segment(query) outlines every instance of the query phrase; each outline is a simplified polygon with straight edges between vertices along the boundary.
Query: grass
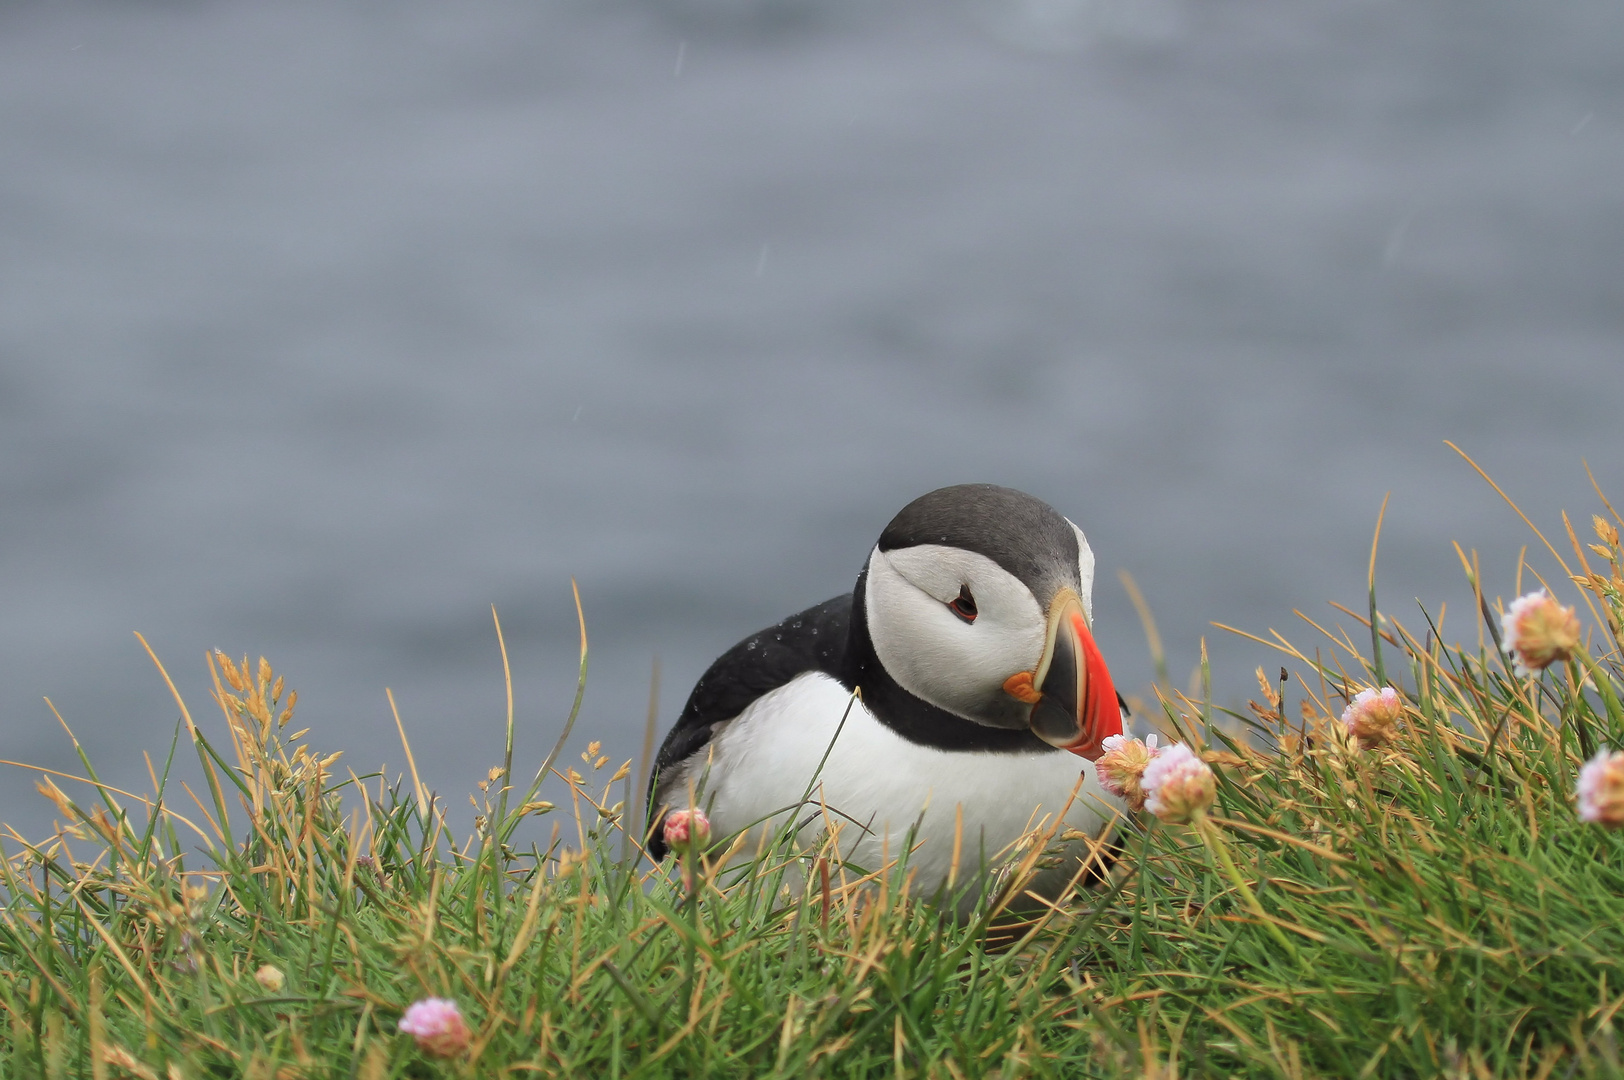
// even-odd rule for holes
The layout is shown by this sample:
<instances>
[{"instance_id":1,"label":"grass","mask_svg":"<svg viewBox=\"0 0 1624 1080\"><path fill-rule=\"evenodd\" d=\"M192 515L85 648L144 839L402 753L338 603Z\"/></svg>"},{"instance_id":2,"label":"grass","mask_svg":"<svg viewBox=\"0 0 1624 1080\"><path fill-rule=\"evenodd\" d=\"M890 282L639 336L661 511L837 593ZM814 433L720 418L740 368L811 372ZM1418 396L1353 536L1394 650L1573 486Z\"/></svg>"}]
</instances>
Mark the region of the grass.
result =
<instances>
[{"instance_id":1,"label":"grass","mask_svg":"<svg viewBox=\"0 0 1624 1080\"><path fill-rule=\"evenodd\" d=\"M1595 622L1590 654L1535 678L1514 678L1498 652L1476 564L1462 556L1484 617L1468 644L1446 645L1426 612L1410 628L1371 603L1355 634L1315 627L1317 648L1257 639L1285 664L1245 713L1216 710L1204 695L1158 690L1165 726L1203 750L1220 775L1210 834L1140 818L1117 823L1121 853L1111 877L988 947L992 910L959 925L908 899L905 865L868 874L782 844L736 870L702 859L654 870L638 856L630 762L617 769L595 744L565 761L568 730L530 782L513 772L511 728L503 765L481 784L474 835L453 839L443 805L413 782L346 773L292 731L292 697L268 664L211 660L224 725L186 723L170 753L196 752L207 780L201 792L173 791L167 763L144 798L101 785L86 754L79 783L40 781L61 815L58 833L37 844L10 834L0 864L0 1076L13 1077L923 1077L1313 1076L1616 1077L1624 1073L1615 1029L1624 1003L1624 833L1577 821L1572 798L1576 769L1595 746L1624 747L1618 696L1624 560L1613 525L1599 519L1595 544L1572 541L1576 585ZM1362 752L1339 735L1340 707L1362 685L1399 685L1406 708L1396 743ZM456 999L474 1032L466 1054L434 1060L395 1028L407 1004L429 995ZM556 808L536 797L545 775L568 784L569 800Z\"/></svg>"}]
</instances>

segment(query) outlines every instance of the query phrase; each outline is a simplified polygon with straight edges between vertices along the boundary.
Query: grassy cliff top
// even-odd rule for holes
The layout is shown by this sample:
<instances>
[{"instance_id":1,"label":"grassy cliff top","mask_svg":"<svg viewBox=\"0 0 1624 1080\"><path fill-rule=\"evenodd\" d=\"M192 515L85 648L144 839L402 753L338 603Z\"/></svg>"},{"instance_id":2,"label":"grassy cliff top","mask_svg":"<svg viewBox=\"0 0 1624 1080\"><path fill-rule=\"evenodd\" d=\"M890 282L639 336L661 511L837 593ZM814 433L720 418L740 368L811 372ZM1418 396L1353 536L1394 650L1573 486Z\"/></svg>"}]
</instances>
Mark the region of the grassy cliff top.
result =
<instances>
[{"instance_id":1,"label":"grassy cliff top","mask_svg":"<svg viewBox=\"0 0 1624 1080\"><path fill-rule=\"evenodd\" d=\"M1218 710L1201 691L1153 690L1162 734L1187 742L1216 772L1216 804L1192 825L1124 815L1097 844L1093 879L1039 917L1015 920L1006 907L1045 856L1042 833L1011 857L999 897L962 925L909 898L905 852L893 867L859 868L789 842L728 863L723 845L658 868L642 857L633 764L563 738L539 770L507 762L480 785L474 835L452 837L444 806L412 781L350 774L292 730L293 698L267 663L213 662L223 721L184 725L207 778L203 791L178 790L160 773L145 797L100 785L87 754L82 778L39 777L61 815L58 833L37 844L11 834L0 862L0 1073L8 1077L722 1077L1621 1076L1618 1018L1624 1002L1624 831L1580 816L1575 793L1582 766L1624 746L1620 698L1624 585L1616 517L1594 519L1594 542L1568 534L1553 595L1575 598L1588 632L1543 657L1528 625L1509 644L1479 569L1462 557L1479 604L1465 643L1445 644L1437 615L1419 611L1410 625L1376 607L1374 586L1357 635L1312 626L1312 643L1257 639L1272 657L1248 710ZM1361 690L1396 689L1382 730L1351 728L1343 717ZM413 1037L398 1026L411 1005L440 998L439 1029ZM558 807L536 797L547 775L569 786Z\"/></svg>"}]
</instances>

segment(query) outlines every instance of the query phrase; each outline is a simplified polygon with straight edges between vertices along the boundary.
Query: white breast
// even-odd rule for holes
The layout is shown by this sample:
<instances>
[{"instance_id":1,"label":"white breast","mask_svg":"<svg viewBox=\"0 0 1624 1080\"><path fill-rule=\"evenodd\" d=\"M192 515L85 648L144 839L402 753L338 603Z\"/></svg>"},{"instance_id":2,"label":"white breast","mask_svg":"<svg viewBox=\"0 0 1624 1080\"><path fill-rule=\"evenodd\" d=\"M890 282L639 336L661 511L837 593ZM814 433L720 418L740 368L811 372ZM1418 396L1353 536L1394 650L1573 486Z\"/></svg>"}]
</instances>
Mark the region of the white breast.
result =
<instances>
[{"instance_id":1,"label":"white breast","mask_svg":"<svg viewBox=\"0 0 1624 1080\"><path fill-rule=\"evenodd\" d=\"M882 724L834 678L815 672L804 674L763 696L732 722L672 780L667 801L680 806L692 784L699 805L707 807L716 834L725 835L760 826L776 829L810 788L810 803L799 807L803 840L810 841L826 827L819 803L843 826L840 835L844 858L871 871L902 856L912 829L915 851L910 858L916 896L934 894L946 884L952 863L957 806L963 809L960 879L996 859L1031 829L1054 818L1072 800L1062 826L1094 834L1122 805L1102 790L1088 761L1058 750L1011 754L945 751L908 742Z\"/></svg>"}]
</instances>

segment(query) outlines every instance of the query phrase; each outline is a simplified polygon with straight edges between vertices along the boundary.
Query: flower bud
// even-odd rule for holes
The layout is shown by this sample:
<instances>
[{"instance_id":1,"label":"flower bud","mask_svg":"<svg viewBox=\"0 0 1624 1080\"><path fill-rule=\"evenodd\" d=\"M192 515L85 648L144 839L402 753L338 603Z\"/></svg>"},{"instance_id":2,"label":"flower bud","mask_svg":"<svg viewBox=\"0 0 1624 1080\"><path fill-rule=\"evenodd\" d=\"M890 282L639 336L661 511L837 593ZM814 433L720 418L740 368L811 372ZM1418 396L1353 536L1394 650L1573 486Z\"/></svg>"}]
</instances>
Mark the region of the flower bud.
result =
<instances>
[{"instance_id":1,"label":"flower bud","mask_svg":"<svg viewBox=\"0 0 1624 1080\"><path fill-rule=\"evenodd\" d=\"M1147 800L1142 780L1147 767L1159 752L1156 734L1151 734L1146 742L1120 735L1108 736L1101 745L1105 751L1095 764L1100 785L1109 793L1124 800L1130 809L1136 812L1144 809Z\"/></svg>"},{"instance_id":2,"label":"flower bud","mask_svg":"<svg viewBox=\"0 0 1624 1080\"><path fill-rule=\"evenodd\" d=\"M467 1049L472 1037L454 1001L432 997L412 1003L399 1022L399 1030L413 1036L419 1048L433 1056L447 1058L455 1056Z\"/></svg>"},{"instance_id":3,"label":"flower bud","mask_svg":"<svg viewBox=\"0 0 1624 1080\"><path fill-rule=\"evenodd\" d=\"M1360 746L1367 749L1392 741L1396 733L1396 725L1402 713L1402 701L1393 687L1384 687L1379 690L1368 688L1359 692L1348 705L1341 717L1349 735L1357 740Z\"/></svg>"},{"instance_id":4,"label":"flower bud","mask_svg":"<svg viewBox=\"0 0 1624 1080\"><path fill-rule=\"evenodd\" d=\"M694 809L672 811L666 817L663 826L663 838L667 847L680 855L692 847L703 848L709 840L711 829L710 823L702 810Z\"/></svg>"},{"instance_id":5,"label":"flower bud","mask_svg":"<svg viewBox=\"0 0 1624 1080\"><path fill-rule=\"evenodd\" d=\"M1607 752L1604 748L1582 767L1577 782L1578 814L1581 820L1613 827L1624 827L1624 751Z\"/></svg>"},{"instance_id":6,"label":"flower bud","mask_svg":"<svg viewBox=\"0 0 1624 1080\"><path fill-rule=\"evenodd\" d=\"M1563 606L1541 589L1514 599L1502 617L1502 636L1505 649L1516 658L1515 673L1520 676L1543 670L1556 661L1568 659L1581 643L1581 627L1574 609Z\"/></svg>"},{"instance_id":7,"label":"flower bud","mask_svg":"<svg viewBox=\"0 0 1624 1080\"><path fill-rule=\"evenodd\" d=\"M1183 823L1203 814L1215 799L1215 778L1211 768L1183 743L1176 743L1158 752L1145 769L1141 782L1147 797L1145 806L1160 819L1174 823Z\"/></svg>"},{"instance_id":8,"label":"flower bud","mask_svg":"<svg viewBox=\"0 0 1624 1080\"><path fill-rule=\"evenodd\" d=\"M270 964L265 964L258 969L254 975L255 980L263 989L272 994L277 994L281 992L285 984L285 974L277 967Z\"/></svg>"}]
</instances>

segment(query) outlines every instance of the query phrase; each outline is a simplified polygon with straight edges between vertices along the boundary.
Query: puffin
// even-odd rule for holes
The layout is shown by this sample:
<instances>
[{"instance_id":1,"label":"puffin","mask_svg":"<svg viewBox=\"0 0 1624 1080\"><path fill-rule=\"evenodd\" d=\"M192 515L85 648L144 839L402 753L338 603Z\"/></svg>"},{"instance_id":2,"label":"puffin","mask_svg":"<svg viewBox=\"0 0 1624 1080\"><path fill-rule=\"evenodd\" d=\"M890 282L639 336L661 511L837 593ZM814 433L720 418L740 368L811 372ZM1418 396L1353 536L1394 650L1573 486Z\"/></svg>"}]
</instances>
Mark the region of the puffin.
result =
<instances>
[{"instance_id":1,"label":"puffin","mask_svg":"<svg viewBox=\"0 0 1624 1080\"><path fill-rule=\"evenodd\" d=\"M1092 767L1108 737L1123 734L1122 704L1092 633L1094 556L1082 530L1047 504L1021 491L989 484L966 484L934 490L908 503L881 532L850 592L811 607L744 639L721 655L701 676L659 749L649 781L647 851L657 862L669 854L660 826L671 811L700 808L718 839L749 830L777 831L795 818L798 841L808 845L833 828L843 860L870 872L906 856L913 895L939 898L969 912L1021 838L1040 825L1053 837L1100 833L1123 805L1101 787ZM1028 891L1051 899L1078 874L1083 843L1074 838L1063 856L1029 883Z\"/></svg>"}]
</instances>

